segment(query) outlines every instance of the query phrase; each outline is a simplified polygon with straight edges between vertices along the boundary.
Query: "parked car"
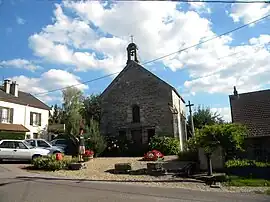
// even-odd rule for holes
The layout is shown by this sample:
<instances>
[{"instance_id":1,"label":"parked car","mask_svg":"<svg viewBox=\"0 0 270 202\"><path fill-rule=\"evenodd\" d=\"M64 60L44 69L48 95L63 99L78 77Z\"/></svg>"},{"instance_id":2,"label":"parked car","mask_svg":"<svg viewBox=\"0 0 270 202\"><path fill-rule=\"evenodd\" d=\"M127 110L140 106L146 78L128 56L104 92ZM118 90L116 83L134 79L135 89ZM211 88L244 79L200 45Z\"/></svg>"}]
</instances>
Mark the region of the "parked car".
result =
<instances>
[{"instance_id":1,"label":"parked car","mask_svg":"<svg viewBox=\"0 0 270 202\"><path fill-rule=\"evenodd\" d=\"M45 156L46 156L50 154L50 151L46 149L38 148L36 148L27 143L25 140L1 140L0 143L0 161L4 160L2 159L15 160L32 160L38 157Z\"/></svg>"},{"instance_id":2,"label":"parked car","mask_svg":"<svg viewBox=\"0 0 270 202\"><path fill-rule=\"evenodd\" d=\"M58 138L60 139L55 139L51 141L51 145L59 147L63 149L65 154L70 155L74 155L72 154L76 153L76 146L71 139L66 139L62 138L64 139Z\"/></svg>"},{"instance_id":3,"label":"parked car","mask_svg":"<svg viewBox=\"0 0 270 202\"><path fill-rule=\"evenodd\" d=\"M24 140L27 141L30 145L34 147L39 148L47 149L51 151L51 153L55 154L58 153L64 153L64 149L63 148L51 145L50 143L43 139L28 139Z\"/></svg>"},{"instance_id":4,"label":"parked car","mask_svg":"<svg viewBox=\"0 0 270 202\"><path fill-rule=\"evenodd\" d=\"M69 142L67 139L55 139L51 141L51 145L56 146L65 150L67 149Z\"/></svg>"}]
</instances>

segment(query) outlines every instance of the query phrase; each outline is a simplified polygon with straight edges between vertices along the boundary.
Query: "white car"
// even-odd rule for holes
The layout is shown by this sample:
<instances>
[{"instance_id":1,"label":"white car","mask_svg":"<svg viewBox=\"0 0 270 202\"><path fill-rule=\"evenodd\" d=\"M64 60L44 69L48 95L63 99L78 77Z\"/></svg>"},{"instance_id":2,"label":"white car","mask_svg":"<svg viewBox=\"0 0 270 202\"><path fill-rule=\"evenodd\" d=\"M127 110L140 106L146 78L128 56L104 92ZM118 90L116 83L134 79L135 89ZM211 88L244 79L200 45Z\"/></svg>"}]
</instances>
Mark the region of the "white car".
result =
<instances>
[{"instance_id":1,"label":"white car","mask_svg":"<svg viewBox=\"0 0 270 202\"><path fill-rule=\"evenodd\" d=\"M0 143L0 161L4 160L2 159L15 160L32 160L38 157L42 156L46 156L50 154L50 151L46 149L36 148L27 143L26 141L22 140L1 140Z\"/></svg>"}]
</instances>

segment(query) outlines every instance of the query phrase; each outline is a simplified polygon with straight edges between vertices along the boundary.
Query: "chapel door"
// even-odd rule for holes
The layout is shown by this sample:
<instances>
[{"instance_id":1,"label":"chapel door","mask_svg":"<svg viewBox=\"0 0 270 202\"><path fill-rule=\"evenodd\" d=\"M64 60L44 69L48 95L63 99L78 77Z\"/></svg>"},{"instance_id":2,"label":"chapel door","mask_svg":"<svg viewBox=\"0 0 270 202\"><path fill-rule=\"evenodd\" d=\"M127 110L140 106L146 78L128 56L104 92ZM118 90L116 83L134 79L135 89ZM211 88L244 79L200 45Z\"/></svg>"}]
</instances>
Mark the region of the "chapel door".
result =
<instances>
[{"instance_id":1,"label":"chapel door","mask_svg":"<svg viewBox=\"0 0 270 202\"><path fill-rule=\"evenodd\" d=\"M135 144L142 144L142 130L140 129L138 130L133 130L131 131L132 139L133 140Z\"/></svg>"}]
</instances>

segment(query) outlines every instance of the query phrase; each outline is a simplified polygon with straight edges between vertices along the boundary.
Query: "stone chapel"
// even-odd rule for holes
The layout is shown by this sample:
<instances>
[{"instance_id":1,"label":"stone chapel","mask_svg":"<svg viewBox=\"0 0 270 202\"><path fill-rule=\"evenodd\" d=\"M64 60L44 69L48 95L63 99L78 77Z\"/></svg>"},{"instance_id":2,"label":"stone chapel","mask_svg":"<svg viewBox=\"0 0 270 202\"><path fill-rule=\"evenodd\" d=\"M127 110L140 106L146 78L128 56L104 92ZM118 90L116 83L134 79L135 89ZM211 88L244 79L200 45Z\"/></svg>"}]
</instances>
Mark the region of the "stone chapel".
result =
<instances>
[{"instance_id":1,"label":"stone chapel","mask_svg":"<svg viewBox=\"0 0 270 202\"><path fill-rule=\"evenodd\" d=\"M187 138L186 125L186 120L185 101L179 94L176 89L143 67L138 60L138 49L136 44L132 42L127 46L127 62L125 67L103 92L101 95L101 124L100 128L103 135L112 136L124 136L131 139L137 144L143 145L148 143L151 137L158 134L177 137L180 141L180 149L183 150L183 145Z\"/></svg>"}]
</instances>

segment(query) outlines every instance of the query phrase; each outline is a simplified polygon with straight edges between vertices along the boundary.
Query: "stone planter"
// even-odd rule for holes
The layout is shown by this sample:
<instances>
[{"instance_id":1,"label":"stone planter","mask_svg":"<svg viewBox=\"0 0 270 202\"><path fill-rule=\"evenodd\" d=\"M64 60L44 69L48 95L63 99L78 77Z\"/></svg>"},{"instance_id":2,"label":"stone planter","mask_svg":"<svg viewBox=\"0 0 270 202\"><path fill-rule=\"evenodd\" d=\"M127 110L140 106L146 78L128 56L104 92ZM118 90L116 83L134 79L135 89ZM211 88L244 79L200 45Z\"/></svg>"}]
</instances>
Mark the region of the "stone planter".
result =
<instances>
[{"instance_id":1,"label":"stone planter","mask_svg":"<svg viewBox=\"0 0 270 202\"><path fill-rule=\"evenodd\" d=\"M72 170L79 170L87 167L86 166L84 163L72 163L69 165L69 169Z\"/></svg>"},{"instance_id":2,"label":"stone planter","mask_svg":"<svg viewBox=\"0 0 270 202\"><path fill-rule=\"evenodd\" d=\"M130 170L132 170L131 164L129 163L117 163L119 164L115 164L115 166L114 173L117 174L128 174Z\"/></svg>"}]
</instances>

